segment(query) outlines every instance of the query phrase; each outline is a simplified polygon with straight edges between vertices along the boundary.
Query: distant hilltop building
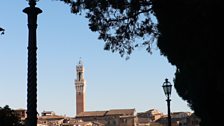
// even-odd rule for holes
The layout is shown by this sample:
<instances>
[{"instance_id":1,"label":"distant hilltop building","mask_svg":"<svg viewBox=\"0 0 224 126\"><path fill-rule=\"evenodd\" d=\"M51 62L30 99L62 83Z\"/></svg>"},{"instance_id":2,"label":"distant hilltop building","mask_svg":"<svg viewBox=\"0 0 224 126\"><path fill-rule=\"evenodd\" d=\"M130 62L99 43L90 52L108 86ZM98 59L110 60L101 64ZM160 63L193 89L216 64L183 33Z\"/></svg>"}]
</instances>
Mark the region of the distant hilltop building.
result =
<instances>
[{"instance_id":1,"label":"distant hilltop building","mask_svg":"<svg viewBox=\"0 0 224 126\"><path fill-rule=\"evenodd\" d=\"M76 94L76 115L78 115L80 113L85 111L85 94L86 82L84 78L84 67L82 62L80 58L78 65L76 65L76 78L75 82Z\"/></svg>"},{"instance_id":2,"label":"distant hilltop building","mask_svg":"<svg viewBox=\"0 0 224 126\"><path fill-rule=\"evenodd\" d=\"M159 111L155 109L151 109L147 111L143 112L136 113L135 109L134 108L132 109L112 109L101 111L87 111L79 113L76 117L68 117L60 115L57 115L55 112L51 111L45 111L41 112L40 117L38 114L38 119L37 126L167 126L167 115L164 115ZM175 112L171 113L171 120L172 126L199 126L200 120L194 113L188 112ZM18 115L20 119L22 124L25 124L26 113L26 109L16 109L15 111Z\"/></svg>"},{"instance_id":3,"label":"distant hilltop building","mask_svg":"<svg viewBox=\"0 0 224 126\"><path fill-rule=\"evenodd\" d=\"M135 112L135 109L110 109L112 110L100 111L88 111L79 113L75 118L75 119L79 120L83 120L85 122L96 122L99 124L91 125L92 126L136 126L136 122L137 120Z\"/></svg>"},{"instance_id":4,"label":"distant hilltop building","mask_svg":"<svg viewBox=\"0 0 224 126\"><path fill-rule=\"evenodd\" d=\"M20 118L21 121L25 121L25 120L27 117L27 110L25 109L19 108L21 109L16 109L14 110L19 118Z\"/></svg>"},{"instance_id":5,"label":"distant hilltop building","mask_svg":"<svg viewBox=\"0 0 224 126\"><path fill-rule=\"evenodd\" d=\"M145 112L139 112L137 113L138 123L140 124L144 124L144 123L148 124L150 122L154 122L160 118L164 116L163 113L162 114L159 110L155 109L151 109Z\"/></svg>"}]
</instances>

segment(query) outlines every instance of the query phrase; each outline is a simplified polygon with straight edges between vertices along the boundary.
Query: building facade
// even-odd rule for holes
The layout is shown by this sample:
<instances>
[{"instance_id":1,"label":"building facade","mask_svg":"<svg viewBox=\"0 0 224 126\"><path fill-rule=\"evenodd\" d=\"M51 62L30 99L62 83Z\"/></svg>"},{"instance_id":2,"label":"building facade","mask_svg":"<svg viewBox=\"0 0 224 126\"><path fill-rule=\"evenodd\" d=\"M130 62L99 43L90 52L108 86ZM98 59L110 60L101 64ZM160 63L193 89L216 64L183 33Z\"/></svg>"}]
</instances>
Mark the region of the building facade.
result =
<instances>
[{"instance_id":1,"label":"building facade","mask_svg":"<svg viewBox=\"0 0 224 126\"><path fill-rule=\"evenodd\" d=\"M135 109L110 109L112 110L100 111L88 111L79 113L75 118L78 120L83 120L85 122L97 122L102 124L102 126L136 126L136 120Z\"/></svg>"}]
</instances>

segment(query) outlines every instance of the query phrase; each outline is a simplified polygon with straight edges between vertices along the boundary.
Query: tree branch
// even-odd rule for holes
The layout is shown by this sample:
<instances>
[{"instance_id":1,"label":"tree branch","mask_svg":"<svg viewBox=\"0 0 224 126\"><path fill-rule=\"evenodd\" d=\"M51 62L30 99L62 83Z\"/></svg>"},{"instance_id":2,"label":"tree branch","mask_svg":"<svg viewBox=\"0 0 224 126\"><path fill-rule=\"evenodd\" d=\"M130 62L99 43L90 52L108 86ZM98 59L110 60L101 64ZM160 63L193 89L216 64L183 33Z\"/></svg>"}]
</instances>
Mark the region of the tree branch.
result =
<instances>
[{"instance_id":1,"label":"tree branch","mask_svg":"<svg viewBox=\"0 0 224 126\"><path fill-rule=\"evenodd\" d=\"M6 29L4 29L0 27L1 36L2 35L3 35L5 30Z\"/></svg>"},{"instance_id":2,"label":"tree branch","mask_svg":"<svg viewBox=\"0 0 224 126\"><path fill-rule=\"evenodd\" d=\"M134 15L128 17L128 16L123 17L118 19L113 19L107 20L107 23L114 22L123 21L137 16L142 13L149 12L151 9L152 8L144 10L143 11L139 11L139 12L134 14Z\"/></svg>"}]
</instances>

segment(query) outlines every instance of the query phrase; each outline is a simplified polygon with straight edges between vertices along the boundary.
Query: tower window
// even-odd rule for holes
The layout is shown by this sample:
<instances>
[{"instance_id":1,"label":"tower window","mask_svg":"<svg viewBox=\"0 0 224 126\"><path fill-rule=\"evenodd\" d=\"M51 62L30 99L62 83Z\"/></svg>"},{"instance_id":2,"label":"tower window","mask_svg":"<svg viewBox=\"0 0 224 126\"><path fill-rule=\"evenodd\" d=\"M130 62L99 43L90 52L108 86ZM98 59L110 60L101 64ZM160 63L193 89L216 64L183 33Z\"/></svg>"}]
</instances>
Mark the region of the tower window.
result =
<instances>
[{"instance_id":1,"label":"tower window","mask_svg":"<svg viewBox=\"0 0 224 126\"><path fill-rule=\"evenodd\" d=\"M81 78L81 72L79 72L79 78L78 76L80 82Z\"/></svg>"}]
</instances>

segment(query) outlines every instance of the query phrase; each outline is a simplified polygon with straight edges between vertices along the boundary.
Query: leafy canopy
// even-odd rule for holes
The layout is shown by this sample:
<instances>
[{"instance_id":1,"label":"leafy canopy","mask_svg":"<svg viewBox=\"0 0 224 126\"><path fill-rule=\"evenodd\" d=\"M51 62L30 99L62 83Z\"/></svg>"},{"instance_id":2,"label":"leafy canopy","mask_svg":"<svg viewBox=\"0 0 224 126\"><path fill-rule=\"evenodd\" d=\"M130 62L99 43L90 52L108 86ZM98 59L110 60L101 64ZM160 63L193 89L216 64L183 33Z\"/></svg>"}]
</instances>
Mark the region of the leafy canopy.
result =
<instances>
[{"instance_id":1,"label":"leafy canopy","mask_svg":"<svg viewBox=\"0 0 224 126\"><path fill-rule=\"evenodd\" d=\"M0 107L0 126L22 126L22 125L18 116L16 112L13 110L7 105L6 106L2 107L4 108Z\"/></svg>"},{"instance_id":2,"label":"leafy canopy","mask_svg":"<svg viewBox=\"0 0 224 126\"><path fill-rule=\"evenodd\" d=\"M71 12L76 14L80 14L84 11L86 15L85 15L89 20L89 28L94 32L99 32L99 39L105 40L105 45L104 50L110 50L113 52L118 51L122 58L125 54L127 56L131 54L135 47L146 46L146 50L151 53L151 47L150 49L151 43L155 41L158 36L158 31L156 28L156 23L157 25L156 19L152 10L152 2L149 0L74 0L61 0L70 5L71 7ZM137 41L142 40L144 41Z\"/></svg>"}]
</instances>

